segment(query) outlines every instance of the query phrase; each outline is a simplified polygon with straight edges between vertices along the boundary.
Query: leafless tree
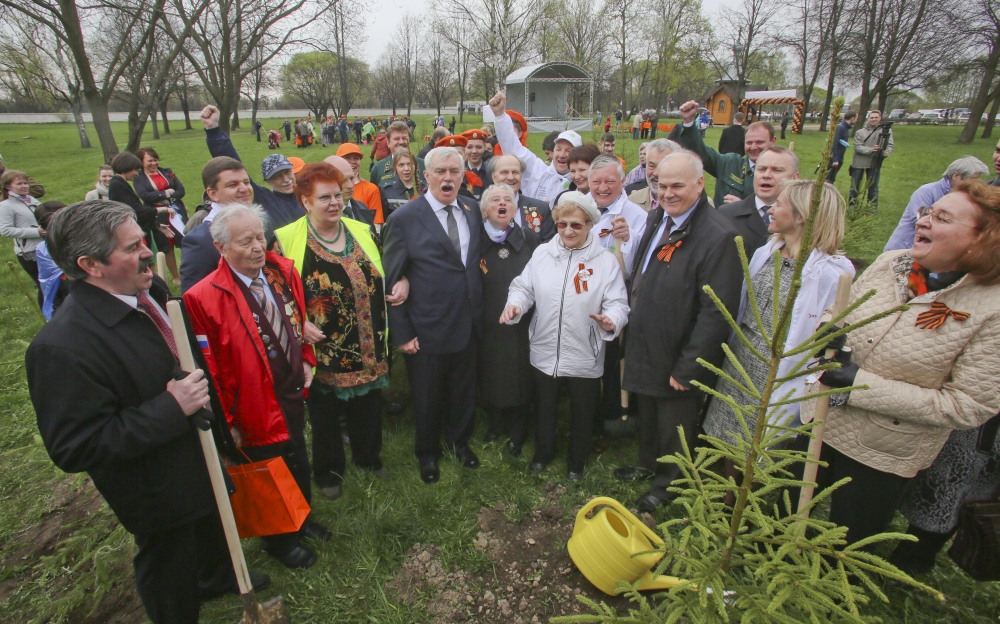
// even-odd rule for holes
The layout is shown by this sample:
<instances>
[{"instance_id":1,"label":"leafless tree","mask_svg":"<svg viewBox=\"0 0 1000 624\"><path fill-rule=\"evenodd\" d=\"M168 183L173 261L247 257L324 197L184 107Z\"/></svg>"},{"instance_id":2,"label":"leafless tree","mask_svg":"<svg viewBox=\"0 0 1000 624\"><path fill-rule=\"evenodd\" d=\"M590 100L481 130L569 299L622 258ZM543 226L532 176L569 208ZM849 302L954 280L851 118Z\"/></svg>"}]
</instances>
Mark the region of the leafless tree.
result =
<instances>
[{"instance_id":1,"label":"leafless tree","mask_svg":"<svg viewBox=\"0 0 1000 624\"><path fill-rule=\"evenodd\" d=\"M220 111L220 127L225 134L230 131L232 118L237 114L242 85L260 67L268 64L286 48L303 40L307 29L326 10L327 6L310 0L213 0L207 9L198 14L192 8L198 0L171 0L184 26L190 29L191 46L184 46L183 52L199 76L206 90L214 99ZM171 27L167 30L176 39L179 34Z\"/></svg>"},{"instance_id":2,"label":"leafless tree","mask_svg":"<svg viewBox=\"0 0 1000 624\"><path fill-rule=\"evenodd\" d=\"M437 31L438 23L432 23L422 41L422 50L419 77L419 81L430 100L436 105L437 114L441 115L442 106L451 91L455 70L446 39Z\"/></svg>"},{"instance_id":3,"label":"leafless tree","mask_svg":"<svg viewBox=\"0 0 1000 624\"><path fill-rule=\"evenodd\" d=\"M609 54L615 61L619 73L618 80L620 103L624 110L629 110L628 96L631 90L630 85L642 69L648 70L647 64L638 62L646 57L645 48L648 42L639 33L641 18L644 13L645 5L638 0L606 0L601 9L601 16L607 25L609 44Z\"/></svg>"},{"instance_id":4,"label":"leafless tree","mask_svg":"<svg viewBox=\"0 0 1000 624\"><path fill-rule=\"evenodd\" d=\"M825 72L831 77L835 72L827 71L836 64L836 55L838 51L838 33L844 12L845 0L791 0L789 7L793 14L786 32L791 36L781 38L793 54L801 87L805 110L809 110L814 88L821 75ZM832 89L828 89L827 98L832 101Z\"/></svg>"},{"instance_id":5,"label":"leafless tree","mask_svg":"<svg viewBox=\"0 0 1000 624\"><path fill-rule=\"evenodd\" d=\"M981 54L981 66L982 76L974 99L970 108L970 116L959 139L959 143L971 143L975 136L979 123L994 90L993 85L996 80L998 67L1000 63L1000 0L973 0L958 6L956 20L960 25L961 31L970 39L975 51ZM994 120L997 113L993 112Z\"/></svg>"},{"instance_id":6,"label":"leafless tree","mask_svg":"<svg viewBox=\"0 0 1000 624\"><path fill-rule=\"evenodd\" d=\"M14 11L47 28L65 47L75 66L105 159L108 163L119 152L108 116L108 103L114 92L122 75L133 61L130 57L120 52L127 47L129 39L126 35L136 31L148 38L156 28L156 20L143 20L152 6L164 0L117 0L114 4L102 3L80 7L75 0L0 0L0 6ZM91 25L94 32L100 32L100 22L109 8L126 14L125 27L116 33L118 53L108 55L106 64L98 65L93 62L88 52L88 40L84 35L84 23Z\"/></svg>"},{"instance_id":7,"label":"leafless tree","mask_svg":"<svg viewBox=\"0 0 1000 624\"><path fill-rule=\"evenodd\" d=\"M934 76L947 63L956 42L948 31L947 8L949 0L856 0L850 10L857 12L859 17L857 25L846 40L843 49L848 65L849 75L861 88L858 125L863 124L867 113L875 102L880 110L884 108L890 96L898 91L921 88L928 77Z\"/></svg>"},{"instance_id":8,"label":"leafless tree","mask_svg":"<svg viewBox=\"0 0 1000 624\"><path fill-rule=\"evenodd\" d=\"M448 0L439 8L441 17L460 28L467 28L469 34L467 51L478 70L484 93L492 94L502 85L507 75L534 58L532 44L535 38L534 25L537 16L543 5L532 0Z\"/></svg>"},{"instance_id":9,"label":"leafless tree","mask_svg":"<svg viewBox=\"0 0 1000 624\"><path fill-rule=\"evenodd\" d=\"M352 0L349 5L346 0L328 0L328 8L323 14L321 22L323 26L318 45L319 49L330 51L335 55L338 61L336 68L338 93L333 106L335 115L340 116L348 113L365 90L368 78L367 66L359 59L350 55L350 50L362 48L367 40L367 25L365 18L370 7L366 0Z\"/></svg>"},{"instance_id":10,"label":"leafless tree","mask_svg":"<svg viewBox=\"0 0 1000 624\"><path fill-rule=\"evenodd\" d=\"M720 75L725 79L735 81L737 100L742 99L751 75L764 69L767 62L778 46L779 42L774 32L777 25L777 17L780 7L778 0L743 0L737 8L725 8L720 12L719 29L710 57Z\"/></svg>"},{"instance_id":11,"label":"leafless tree","mask_svg":"<svg viewBox=\"0 0 1000 624\"><path fill-rule=\"evenodd\" d=\"M0 79L10 88L16 89L19 85L22 91L40 90L66 106L72 114L77 127L82 148L90 148L91 144L83 117L84 100L81 81L76 68L68 58L66 44L42 25L32 22L22 15L14 14L9 16L0 46Z\"/></svg>"}]
</instances>

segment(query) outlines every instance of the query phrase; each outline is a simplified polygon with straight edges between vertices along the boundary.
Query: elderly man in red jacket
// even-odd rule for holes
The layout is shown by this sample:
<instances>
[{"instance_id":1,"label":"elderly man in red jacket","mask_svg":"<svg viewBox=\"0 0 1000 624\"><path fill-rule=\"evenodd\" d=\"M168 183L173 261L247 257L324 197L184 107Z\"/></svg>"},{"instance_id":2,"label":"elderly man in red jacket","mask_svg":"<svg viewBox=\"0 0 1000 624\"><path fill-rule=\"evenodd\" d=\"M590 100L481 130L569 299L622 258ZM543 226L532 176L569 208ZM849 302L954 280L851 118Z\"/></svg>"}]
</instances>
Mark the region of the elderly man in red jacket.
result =
<instances>
[{"instance_id":1,"label":"elderly man in red jacket","mask_svg":"<svg viewBox=\"0 0 1000 624\"><path fill-rule=\"evenodd\" d=\"M266 250L262 209L257 205L230 204L220 208L211 226L212 239L221 256L219 268L185 293L184 300L236 443L253 462L282 456L307 500L311 500L310 472L304 436L304 392L312 380L312 368L316 362L312 346L304 341L305 305L301 280L291 261ZM299 532L264 537L264 550L290 568L306 568L316 562L316 555L300 543L300 538L330 540L330 531L308 518Z\"/></svg>"}]
</instances>

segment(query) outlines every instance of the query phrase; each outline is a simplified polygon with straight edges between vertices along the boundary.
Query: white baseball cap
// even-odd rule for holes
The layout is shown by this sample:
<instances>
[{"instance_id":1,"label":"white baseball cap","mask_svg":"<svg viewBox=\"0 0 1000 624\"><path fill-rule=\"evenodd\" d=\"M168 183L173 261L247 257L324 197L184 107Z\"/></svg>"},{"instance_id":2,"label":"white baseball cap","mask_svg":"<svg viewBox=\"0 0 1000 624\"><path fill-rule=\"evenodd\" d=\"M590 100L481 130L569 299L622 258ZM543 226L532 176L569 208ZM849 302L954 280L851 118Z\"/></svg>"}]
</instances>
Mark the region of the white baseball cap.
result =
<instances>
[{"instance_id":1,"label":"white baseball cap","mask_svg":"<svg viewBox=\"0 0 1000 624\"><path fill-rule=\"evenodd\" d=\"M563 140L569 142L572 146L577 147L582 146L582 137L577 132L570 130L566 130L561 133L557 136L556 141Z\"/></svg>"}]
</instances>

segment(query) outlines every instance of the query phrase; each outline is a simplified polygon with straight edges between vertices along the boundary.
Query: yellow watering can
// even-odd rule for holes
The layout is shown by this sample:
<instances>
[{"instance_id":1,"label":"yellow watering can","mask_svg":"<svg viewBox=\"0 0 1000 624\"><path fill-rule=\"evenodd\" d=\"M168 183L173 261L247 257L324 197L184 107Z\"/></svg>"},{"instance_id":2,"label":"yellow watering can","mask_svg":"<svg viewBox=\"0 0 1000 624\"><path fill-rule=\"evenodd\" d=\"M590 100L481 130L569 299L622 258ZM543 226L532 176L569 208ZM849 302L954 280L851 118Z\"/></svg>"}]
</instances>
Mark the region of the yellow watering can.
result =
<instances>
[{"instance_id":1,"label":"yellow watering can","mask_svg":"<svg viewBox=\"0 0 1000 624\"><path fill-rule=\"evenodd\" d=\"M619 581L634 584L641 590L670 589L684 581L675 577L654 576L652 570L662 558L663 554L655 552L634 556L662 546L664 541L616 500L606 497L597 497L585 505L578 513L573 532L567 546L572 560L587 579L600 590L609 595L622 593L618 586ZM586 515L599 506L605 506L587 520Z\"/></svg>"}]
</instances>

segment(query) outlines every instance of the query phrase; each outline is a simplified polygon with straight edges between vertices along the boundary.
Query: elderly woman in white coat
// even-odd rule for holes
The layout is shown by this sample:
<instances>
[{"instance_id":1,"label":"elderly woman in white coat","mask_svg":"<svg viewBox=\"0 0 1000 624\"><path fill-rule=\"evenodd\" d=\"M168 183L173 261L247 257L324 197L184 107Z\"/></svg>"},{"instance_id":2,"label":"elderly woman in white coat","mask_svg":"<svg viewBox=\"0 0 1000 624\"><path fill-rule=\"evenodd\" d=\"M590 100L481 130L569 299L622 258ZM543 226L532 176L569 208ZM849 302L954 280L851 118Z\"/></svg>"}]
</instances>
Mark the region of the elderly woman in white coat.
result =
<instances>
[{"instance_id":1,"label":"elderly woman in white coat","mask_svg":"<svg viewBox=\"0 0 1000 624\"><path fill-rule=\"evenodd\" d=\"M852 263L837 251L845 235L845 201L833 185L825 183L810 242L812 250L803 269L800 288L794 303L784 348L792 349L806 342L816 330L820 316L833 304L839 279L842 274L855 275ZM758 249L751 258L749 268L759 315L769 336L773 334L773 310L778 307L779 317L791 287L795 262L801 246L805 222L810 215L810 202L815 182L806 180L787 180L783 191L768 212L770 240ZM754 435L756 422L751 419L746 422L746 431L732 407L721 400L712 400L703 425L706 434L728 441ZM730 341L729 347L758 390L762 392L768 376L768 363L757 358L743 342L734 336ZM748 288L745 283L737 321L745 336L761 354L771 357L770 345L761 333L754 313L749 308ZM740 405L753 405L756 400L721 376L715 390L731 397ZM773 416L771 424L794 426L799 424L799 403L780 407ZM774 395L777 401L791 391L794 397L802 396L806 377L799 377L779 387ZM807 352L781 359L778 376L786 375L807 356ZM737 380L742 376L728 359L722 369ZM736 467L728 460L725 467L727 475L736 476ZM779 283L778 300L774 299L774 281ZM780 254L779 267L775 269L774 254Z\"/></svg>"},{"instance_id":2,"label":"elderly woman in white coat","mask_svg":"<svg viewBox=\"0 0 1000 624\"><path fill-rule=\"evenodd\" d=\"M594 200L576 191L562 193L552 214L559 236L538 247L522 273L511 283L506 306L499 323L517 323L530 308L536 309L529 329L530 359L535 375L538 416L534 457L529 469L539 473L553 460L556 452L556 419L560 382L566 382L570 399L571 429L568 463L568 479L580 480L590 452L594 418L597 410L607 342L616 338L628 320L627 292L618 260L599 243L592 230L600 215Z\"/></svg>"}]
</instances>

